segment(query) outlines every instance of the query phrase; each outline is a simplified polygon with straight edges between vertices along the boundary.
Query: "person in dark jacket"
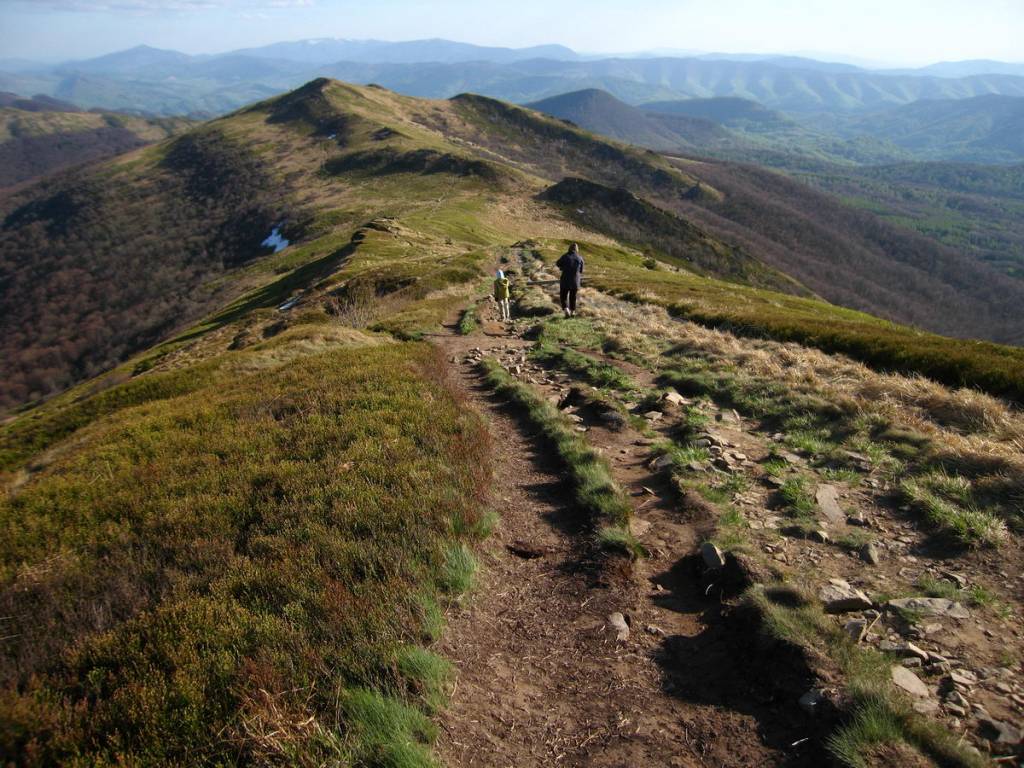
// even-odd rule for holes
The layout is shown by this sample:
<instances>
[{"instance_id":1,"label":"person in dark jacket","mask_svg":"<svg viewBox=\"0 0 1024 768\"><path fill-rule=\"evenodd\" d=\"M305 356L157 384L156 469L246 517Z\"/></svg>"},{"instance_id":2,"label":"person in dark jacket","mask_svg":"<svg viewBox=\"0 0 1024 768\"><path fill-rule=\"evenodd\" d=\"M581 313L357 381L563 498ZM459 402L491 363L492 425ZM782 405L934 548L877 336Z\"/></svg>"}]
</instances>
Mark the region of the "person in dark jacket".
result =
<instances>
[{"instance_id":1,"label":"person in dark jacket","mask_svg":"<svg viewBox=\"0 0 1024 768\"><path fill-rule=\"evenodd\" d=\"M584 267L584 261L580 253L578 243L572 243L569 251L560 257L555 265L561 270L560 285L560 302L566 318L575 316L578 292L581 286Z\"/></svg>"}]
</instances>

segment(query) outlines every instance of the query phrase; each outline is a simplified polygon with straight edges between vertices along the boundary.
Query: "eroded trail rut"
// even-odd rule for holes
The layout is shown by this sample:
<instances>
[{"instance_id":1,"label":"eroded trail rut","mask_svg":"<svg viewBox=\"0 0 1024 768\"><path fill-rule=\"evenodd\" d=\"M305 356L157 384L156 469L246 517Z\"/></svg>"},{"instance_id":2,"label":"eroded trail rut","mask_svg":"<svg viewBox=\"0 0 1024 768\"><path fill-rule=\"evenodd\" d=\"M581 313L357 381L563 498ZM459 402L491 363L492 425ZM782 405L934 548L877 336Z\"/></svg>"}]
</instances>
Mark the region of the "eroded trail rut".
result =
<instances>
[{"instance_id":1,"label":"eroded trail rut","mask_svg":"<svg viewBox=\"0 0 1024 768\"><path fill-rule=\"evenodd\" d=\"M611 459L617 481L636 495L636 524L657 530L658 547L629 574L605 572L589 560L588 532L559 473L559 464L528 425L482 385L480 372L466 357L476 347L499 354L530 344L512 334L460 337L451 330L433 339L452 362L452 375L472 404L489 418L494 437L496 468L493 504L501 519L481 554L482 568L476 589L449 613L449 627L439 651L457 666L457 682L437 748L440 759L448 766L713 766L813 765L819 759L791 746L803 737L791 713L792 702L777 702L744 653L744 638L718 620L719 607L705 598L687 560L700 542L700 523L681 514L671 490L645 469L650 450L635 431L611 432L593 424L586 437ZM617 610L626 615L632 627L628 640L619 643L606 618Z\"/></svg>"}]
</instances>

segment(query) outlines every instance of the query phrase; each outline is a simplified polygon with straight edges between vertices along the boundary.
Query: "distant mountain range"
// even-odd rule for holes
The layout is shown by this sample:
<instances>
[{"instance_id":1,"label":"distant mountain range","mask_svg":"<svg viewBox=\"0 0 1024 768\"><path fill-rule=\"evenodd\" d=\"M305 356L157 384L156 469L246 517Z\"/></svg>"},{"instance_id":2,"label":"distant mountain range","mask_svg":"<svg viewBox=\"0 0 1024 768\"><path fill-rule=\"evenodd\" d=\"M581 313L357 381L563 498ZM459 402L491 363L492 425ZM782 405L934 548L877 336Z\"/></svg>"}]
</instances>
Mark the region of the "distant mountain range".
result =
<instances>
[{"instance_id":1,"label":"distant mountain range","mask_svg":"<svg viewBox=\"0 0 1024 768\"><path fill-rule=\"evenodd\" d=\"M630 104L700 98L741 98L758 102L770 109L800 114L878 110L924 99L960 99L986 95L1024 96L1024 65L989 62L942 63L916 70L878 71L802 57L731 54L705 54L690 57L641 55L614 58L583 56L563 46L549 45L518 49L477 46L444 40L393 42L327 39L279 43L214 55L195 56L143 46L87 60L32 67L22 60L0 61L0 89L26 95L38 93L72 102L79 106L167 114L220 114L326 74L356 83L377 83L409 95L440 98L470 91L523 103L588 88L602 89Z\"/></svg>"},{"instance_id":2,"label":"distant mountain range","mask_svg":"<svg viewBox=\"0 0 1024 768\"><path fill-rule=\"evenodd\" d=\"M990 95L960 99L922 100L888 109L851 114L840 113L799 122L753 101L732 97L651 102L632 106L601 90L586 89L531 103L531 107L603 135L658 150L688 151L791 167L796 156L841 163L885 163L910 159L992 163L1024 163L1024 97Z\"/></svg>"}]
</instances>

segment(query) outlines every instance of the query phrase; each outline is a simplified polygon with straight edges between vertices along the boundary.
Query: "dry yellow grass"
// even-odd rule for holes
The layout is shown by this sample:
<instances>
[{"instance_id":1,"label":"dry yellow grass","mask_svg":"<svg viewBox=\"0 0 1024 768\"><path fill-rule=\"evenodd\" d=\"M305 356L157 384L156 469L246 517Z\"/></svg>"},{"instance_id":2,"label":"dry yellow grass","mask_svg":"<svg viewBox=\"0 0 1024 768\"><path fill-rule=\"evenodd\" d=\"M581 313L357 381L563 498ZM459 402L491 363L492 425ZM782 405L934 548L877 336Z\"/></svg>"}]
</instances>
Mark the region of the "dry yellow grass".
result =
<instances>
[{"instance_id":1,"label":"dry yellow grass","mask_svg":"<svg viewBox=\"0 0 1024 768\"><path fill-rule=\"evenodd\" d=\"M651 338L670 344L681 344L710 356L729 362L748 373L766 376L803 389L810 387L830 400L849 399L865 414L880 414L895 424L930 435L952 454L969 461L973 457L998 457L1007 463L1007 469L1024 472L1024 414L997 398L973 390L949 388L924 378L880 373L841 355L832 355L796 344L739 337L731 333L672 318L663 308L626 302L592 290L588 292L587 311L611 329L641 344Z\"/></svg>"}]
</instances>

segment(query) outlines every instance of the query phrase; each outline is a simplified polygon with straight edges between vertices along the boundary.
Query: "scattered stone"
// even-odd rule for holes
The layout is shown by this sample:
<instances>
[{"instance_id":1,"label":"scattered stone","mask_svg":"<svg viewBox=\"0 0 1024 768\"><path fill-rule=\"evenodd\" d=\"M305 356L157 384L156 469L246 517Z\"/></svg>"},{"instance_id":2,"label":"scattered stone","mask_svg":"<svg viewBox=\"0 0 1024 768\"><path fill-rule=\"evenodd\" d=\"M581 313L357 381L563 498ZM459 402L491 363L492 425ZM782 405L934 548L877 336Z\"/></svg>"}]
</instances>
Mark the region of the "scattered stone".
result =
<instances>
[{"instance_id":1,"label":"scattered stone","mask_svg":"<svg viewBox=\"0 0 1024 768\"><path fill-rule=\"evenodd\" d=\"M706 471L707 467L704 463L695 460L687 463L686 468L693 472L702 472Z\"/></svg>"},{"instance_id":2,"label":"scattered stone","mask_svg":"<svg viewBox=\"0 0 1024 768\"><path fill-rule=\"evenodd\" d=\"M843 629L851 638L855 642L859 642L863 640L868 628L868 621L863 618L849 620L845 623Z\"/></svg>"},{"instance_id":3,"label":"scattered stone","mask_svg":"<svg viewBox=\"0 0 1024 768\"><path fill-rule=\"evenodd\" d=\"M828 521L834 524L839 524L846 520L846 516L838 502L838 491L833 485L823 485L818 487L815 494L815 498L818 510Z\"/></svg>"},{"instance_id":4,"label":"scattered stone","mask_svg":"<svg viewBox=\"0 0 1024 768\"><path fill-rule=\"evenodd\" d=\"M824 544L829 542L830 538L827 532L823 530L818 529L811 532L808 538L813 541Z\"/></svg>"},{"instance_id":5,"label":"scattered stone","mask_svg":"<svg viewBox=\"0 0 1024 768\"><path fill-rule=\"evenodd\" d=\"M916 658L923 662L929 660L929 653L920 648L912 643L906 642L894 642L886 640L880 643L879 648L882 652L892 653L898 656Z\"/></svg>"},{"instance_id":6,"label":"scattered stone","mask_svg":"<svg viewBox=\"0 0 1024 768\"><path fill-rule=\"evenodd\" d=\"M710 448L712 445L711 441L706 438L702 438L695 440L692 444L693 446L699 448Z\"/></svg>"},{"instance_id":7,"label":"scattered stone","mask_svg":"<svg viewBox=\"0 0 1024 768\"><path fill-rule=\"evenodd\" d=\"M918 668L923 667L923 663L921 659L914 657L909 657L900 660L900 664L905 667L910 668Z\"/></svg>"},{"instance_id":8,"label":"scattered stone","mask_svg":"<svg viewBox=\"0 0 1024 768\"><path fill-rule=\"evenodd\" d=\"M791 452L786 452L784 451L777 454L781 459L789 464L800 464L802 461L801 457Z\"/></svg>"},{"instance_id":9,"label":"scattered stone","mask_svg":"<svg viewBox=\"0 0 1024 768\"><path fill-rule=\"evenodd\" d=\"M776 476L769 476L765 478L765 482L768 486L776 488L782 488L785 484L785 480Z\"/></svg>"},{"instance_id":10,"label":"scattered stone","mask_svg":"<svg viewBox=\"0 0 1024 768\"><path fill-rule=\"evenodd\" d=\"M830 579L829 583L820 590L819 597L824 604L825 613L834 614L847 613L864 610L872 607L872 602L863 591L853 588L847 581L840 579Z\"/></svg>"},{"instance_id":11,"label":"scattered stone","mask_svg":"<svg viewBox=\"0 0 1024 768\"><path fill-rule=\"evenodd\" d=\"M716 434L712 432L705 432L700 437L709 441L712 446L722 447L726 447L726 441Z\"/></svg>"},{"instance_id":12,"label":"scattered stone","mask_svg":"<svg viewBox=\"0 0 1024 768\"><path fill-rule=\"evenodd\" d=\"M936 700L929 698L919 698L912 703L912 707L918 714L925 715L935 715L939 710L939 704Z\"/></svg>"},{"instance_id":13,"label":"scattered stone","mask_svg":"<svg viewBox=\"0 0 1024 768\"><path fill-rule=\"evenodd\" d=\"M863 454L862 454L847 450L842 452L844 456L853 462L857 469L864 472L870 472L872 468L872 464L870 458Z\"/></svg>"},{"instance_id":14,"label":"scattered stone","mask_svg":"<svg viewBox=\"0 0 1024 768\"><path fill-rule=\"evenodd\" d=\"M1019 745L1024 737L1020 728L1014 725L985 716L979 718L978 731L980 735L994 745L1003 746L1014 746Z\"/></svg>"},{"instance_id":15,"label":"scattered stone","mask_svg":"<svg viewBox=\"0 0 1024 768\"><path fill-rule=\"evenodd\" d=\"M658 421L662 419L664 414L659 411L653 411L653 410L643 414L643 417L647 420L653 422Z\"/></svg>"},{"instance_id":16,"label":"scattered stone","mask_svg":"<svg viewBox=\"0 0 1024 768\"><path fill-rule=\"evenodd\" d=\"M827 702L827 698L820 689L811 689L801 696L798 703L801 708L810 715L815 715L820 708Z\"/></svg>"},{"instance_id":17,"label":"scattered stone","mask_svg":"<svg viewBox=\"0 0 1024 768\"><path fill-rule=\"evenodd\" d=\"M905 667L901 666L894 666L891 670L891 674L892 680L895 685L916 698L924 699L929 697L930 693L928 688L922 680L914 673Z\"/></svg>"},{"instance_id":18,"label":"scattered stone","mask_svg":"<svg viewBox=\"0 0 1024 768\"><path fill-rule=\"evenodd\" d=\"M674 460L671 455L665 454L652 460L648 465L649 468L656 471L661 471L674 465Z\"/></svg>"},{"instance_id":19,"label":"scattered stone","mask_svg":"<svg viewBox=\"0 0 1024 768\"><path fill-rule=\"evenodd\" d=\"M614 612L608 616L607 620L609 625L616 633L616 638L618 642L625 642L629 636L630 630L624 616L621 612Z\"/></svg>"},{"instance_id":20,"label":"scattered stone","mask_svg":"<svg viewBox=\"0 0 1024 768\"><path fill-rule=\"evenodd\" d=\"M676 406L688 405L690 401L689 401L674 390L668 390L662 397L663 400Z\"/></svg>"},{"instance_id":21,"label":"scattered stone","mask_svg":"<svg viewBox=\"0 0 1024 768\"><path fill-rule=\"evenodd\" d=\"M644 630L649 634L655 636L665 636L665 631L659 627L655 625L647 624Z\"/></svg>"},{"instance_id":22,"label":"scattered stone","mask_svg":"<svg viewBox=\"0 0 1024 768\"><path fill-rule=\"evenodd\" d=\"M717 570L725 567L725 560L723 554L719 548L711 542L705 542L701 547L701 555L706 567L710 570Z\"/></svg>"},{"instance_id":23,"label":"scattered stone","mask_svg":"<svg viewBox=\"0 0 1024 768\"><path fill-rule=\"evenodd\" d=\"M847 516L846 524L857 527L867 527L869 523L868 519L862 512L858 511Z\"/></svg>"},{"instance_id":24,"label":"scattered stone","mask_svg":"<svg viewBox=\"0 0 1024 768\"><path fill-rule=\"evenodd\" d=\"M945 703L945 708L948 713L957 717L964 718L969 714L967 709L958 705L950 703Z\"/></svg>"},{"instance_id":25,"label":"scattered stone","mask_svg":"<svg viewBox=\"0 0 1024 768\"><path fill-rule=\"evenodd\" d=\"M917 597L889 600L886 605L891 608L919 613L928 616L946 616L956 619L966 619L970 617L970 612L960 603L944 598L933 598Z\"/></svg>"},{"instance_id":26,"label":"scattered stone","mask_svg":"<svg viewBox=\"0 0 1024 768\"><path fill-rule=\"evenodd\" d=\"M953 685L962 689L970 689L978 683L977 676L969 670L963 669L955 670L950 673L949 678Z\"/></svg>"},{"instance_id":27,"label":"scattered stone","mask_svg":"<svg viewBox=\"0 0 1024 768\"><path fill-rule=\"evenodd\" d=\"M932 623L924 626L923 631L925 635L932 635L942 631L943 625L939 623Z\"/></svg>"},{"instance_id":28,"label":"scattered stone","mask_svg":"<svg viewBox=\"0 0 1024 768\"><path fill-rule=\"evenodd\" d=\"M954 689L945 696L945 701L950 704L961 707L966 710L970 710L970 703L966 697L960 692Z\"/></svg>"},{"instance_id":29,"label":"scattered stone","mask_svg":"<svg viewBox=\"0 0 1024 768\"><path fill-rule=\"evenodd\" d=\"M860 556L863 561L871 565L876 566L881 562L881 558L879 550L877 546L874 542L869 542L860 549Z\"/></svg>"}]
</instances>

